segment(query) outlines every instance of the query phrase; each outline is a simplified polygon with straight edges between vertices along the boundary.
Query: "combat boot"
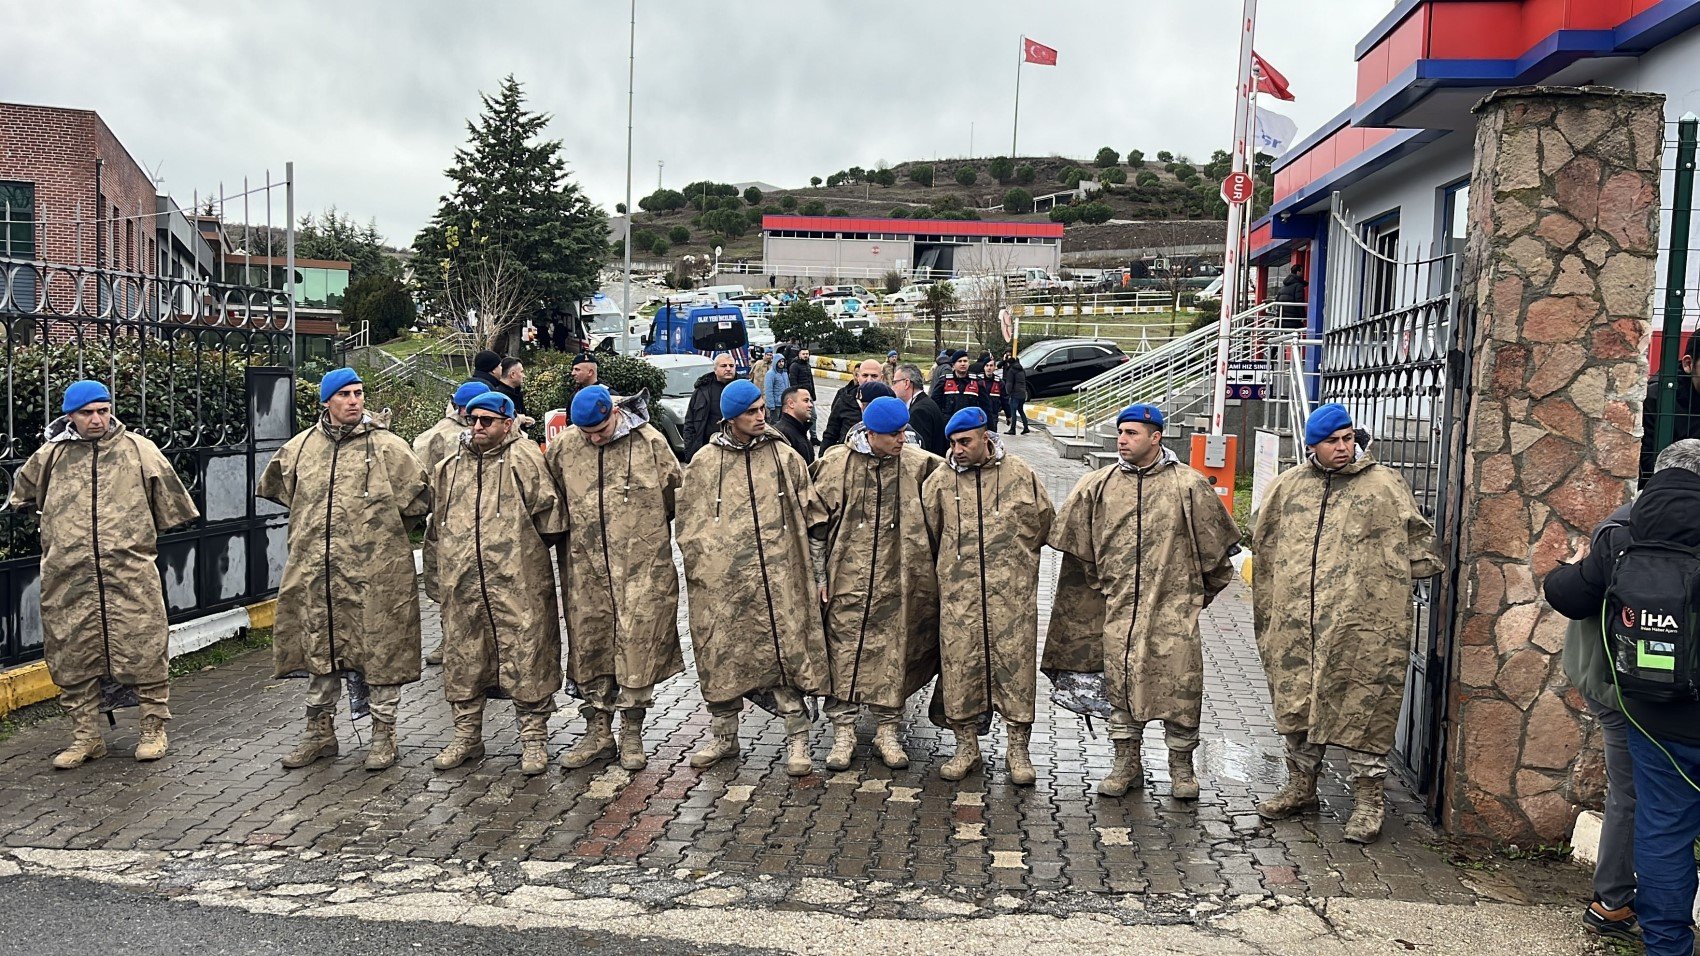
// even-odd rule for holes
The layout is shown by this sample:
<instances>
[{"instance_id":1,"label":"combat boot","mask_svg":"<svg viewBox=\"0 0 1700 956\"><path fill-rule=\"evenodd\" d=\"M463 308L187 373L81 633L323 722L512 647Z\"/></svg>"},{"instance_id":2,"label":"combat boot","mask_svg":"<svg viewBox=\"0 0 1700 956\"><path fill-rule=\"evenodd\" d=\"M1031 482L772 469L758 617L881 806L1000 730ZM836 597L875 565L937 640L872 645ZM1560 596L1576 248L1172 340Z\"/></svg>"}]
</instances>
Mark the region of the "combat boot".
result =
<instances>
[{"instance_id":1,"label":"combat boot","mask_svg":"<svg viewBox=\"0 0 1700 956\"><path fill-rule=\"evenodd\" d=\"M805 730L787 735L788 754L785 766L786 771L790 776L797 777L805 776L812 772L812 761L809 750L809 732ZM850 739L853 743L853 733Z\"/></svg>"},{"instance_id":2,"label":"combat boot","mask_svg":"<svg viewBox=\"0 0 1700 956\"><path fill-rule=\"evenodd\" d=\"M974 770L982 767L982 757L979 746L978 736L974 727L954 729L956 744L955 753L940 769L940 778L950 781L960 781Z\"/></svg>"},{"instance_id":3,"label":"combat boot","mask_svg":"<svg viewBox=\"0 0 1700 956\"><path fill-rule=\"evenodd\" d=\"M690 766L699 769L710 767L725 758L739 755L738 733L739 719L737 715L727 717L714 717L711 721L712 736L709 744L690 758Z\"/></svg>"},{"instance_id":4,"label":"combat boot","mask_svg":"<svg viewBox=\"0 0 1700 956\"><path fill-rule=\"evenodd\" d=\"M900 769L908 766L909 759L897 732L897 723L879 723L873 742L875 749L883 763L889 768Z\"/></svg>"},{"instance_id":5,"label":"combat boot","mask_svg":"<svg viewBox=\"0 0 1700 956\"><path fill-rule=\"evenodd\" d=\"M306 733L295 749L282 758L281 765L289 770L304 767L324 757L334 757L340 752L334 729L333 716L328 713L308 717Z\"/></svg>"},{"instance_id":6,"label":"combat boot","mask_svg":"<svg viewBox=\"0 0 1700 956\"><path fill-rule=\"evenodd\" d=\"M1190 801L1199 798L1200 786L1194 770L1193 751L1183 751L1169 750L1168 761L1171 780L1171 793L1174 799Z\"/></svg>"},{"instance_id":7,"label":"combat boot","mask_svg":"<svg viewBox=\"0 0 1700 956\"><path fill-rule=\"evenodd\" d=\"M441 665L444 658L442 644L439 642L437 646L427 652L424 659L426 664L431 665Z\"/></svg>"},{"instance_id":8,"label":"combat boot","mask_svg":"<svg viewBox=\"0 0 1700 956\"><path fill-rule=\"evenodd\" d=\"M1007 743L1008 751L1007 760L1009 768L1010 782L1018 786L1030 786L1036 782L1036 773L1029 755L1029 746L1031 735L1031 724L1012 724L1007 724Z\"/></svg>"},{"instance_id":9,"label":"combat boot","mask_svg":"<svg viewBox=\"0 0 1700 956\"><path fill-rule=\"evenodd\" d=\"M1319 805L1317 794L1317 772L1303 772L1290 757L1286 761L1287 781L1283 788L1274 797L1257 805L1255 810L1262 819L1274 821L1287 819L1300 814L1316 810Z\"/></svg>"},{"instance_id":10,"label":"combat boot","mask_svg":"<svg viewBox=\"0 0 1700 956\"><path fill-rule=\"evenodd\" d=\"M646 712L640 708L622 710L618 747L621 768L633 772L645 769L647 765L647 757L643 740L643 720Z\"/></svg>"},{"instance_id":11,"label":"combat boot","mask_svg":"<svg viewBox=\"0 0 1700 956\"><path fill-rule=\"evenodd\" d=\"M1355 777L1352 785L1355 804L1354 809L1345 827L1344 839L1361 844L1372 843L1378 839L1383 825L1385 808L1385 793L1383 781L1379 778Z\"/></svg>"},{"instance_id":12,"label":"combat boot","mask_svg":"<svg viewBox=\"0 0 1700 956\"><path fill-rule=\"evenodd\" d=\"M397 758L397 747L396 724L392 721L383 721L374 715L372 728L373 732L373 739L364 763L364 768L369 771L380 771L393 766Z\"/></svg>"},{"instance_id":13,"label":"combat boot","mask_svg":"<svg viewBox=\"0 0 1700 956\"><path fill-rule=\"evenodd\" d=\"M833 722L834 737L832 747L826 762L827 769L833 771L842 771L848 769L851 763L856 743L856 726L853 719L847 722Z\"/></svg>"},{"instance_id":14,"label":"combat boot","mask_svg":"<svg viewBox=\"0 0 1700 956\"><path fill-rule=\"evenodd\" d=\"M149 715L141 718L140 738L134 752L134 759L139 762L148 762L160 759L167 752L168 742L165 719L157 716Z\"/></svg>"},{"instance_id":15,"label":"combat boot","mask_svg":"<svg viewBox=\"0 0 1700 956\"><path fill-rule=\"evenodd\" d=\"M1137 790L1143 787L1143 769L1140 751L1141 740L1134 738L1112 740L1115 756L1110 774L1100 781L1097 790L1100 795L1120 798L1131 789Z\"/></svg>"},{"instance_id":16,"label":"combat boot","mask_svg":"<svg viewBox=\"0 0 1700 956\"><path fill-rule=\"evenodd\" d=\"M88 761L104 757L107 753L99 723L99 715L93 702L85 707L71 712L73 727L73 740L70 746L56 755L52 762L54 768L62 770L73 769Z\"/></svg>"},{"instance_id":17,"label":"combat boot","mask_svg":"<svg viewBox=\"0 0 1700 956\"><path fill-rule=\"evenodd\" d=\"M522 750L520 765L522 774L529 776L541 774L547 769L549 761L547 750L547 723L548 715L544 713L527 713L520 716L520 739Z\"/></svg>"},{"instance_id":18,"label":"combat boot","mask_svg":"<svg viewBox=\"0 0 1700 956\"><path fill-rule=\"evenodd\" d=\"M482 723L483 713L480 709L469 713L454 713L454 733L448 745L434 757L433 762L434 769L441 771L455 768L470 760L482 759L486 751L482 738Z\"/></svg>"},{"instance_id":19,"label":"combat boot","mask_svg":"<svg viewBox=\"0 0 1700 956\"><path fill-rule=\"evenodd\" d=\"M561 766L570 769L581 768L604 756L612 756L616 750L612 732L612 713L594 709L587 718L587 729L578 742L560 758Z\"/></svg>"}]
</instances>

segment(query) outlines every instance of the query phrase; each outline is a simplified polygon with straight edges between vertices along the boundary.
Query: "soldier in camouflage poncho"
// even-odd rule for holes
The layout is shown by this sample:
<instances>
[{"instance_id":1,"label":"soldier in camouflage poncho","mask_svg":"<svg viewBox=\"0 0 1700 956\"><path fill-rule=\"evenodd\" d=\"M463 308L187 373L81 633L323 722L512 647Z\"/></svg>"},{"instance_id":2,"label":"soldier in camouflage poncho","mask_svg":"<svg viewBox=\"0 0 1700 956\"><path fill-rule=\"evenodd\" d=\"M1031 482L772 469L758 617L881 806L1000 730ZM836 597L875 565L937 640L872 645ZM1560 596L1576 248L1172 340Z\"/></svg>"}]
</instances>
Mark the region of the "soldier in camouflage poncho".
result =
<instances>
[{"instance_id":1,"label":"soldier in camouflage poncho","mask_svg":"<svg viewBox=\"0 0 1700 956\"><path fill-rule=\"evenodd\" d=\"M256 494L290 509L288 554L279 591L273 649L275 677L309 677L306 735L282 763L293 769L339 752L332 719L344 677L350 679L351 691L368 686L374 737L364 766L371 771L387 768L396 760L396 714L401 686L418 680L421 673L421 631L416 572L407 528L429 513L431 500L428 478L407 443L365 413L363 387L352 368L328 372L319 389L325 411L320 420L279 448L259 479Z\"/></svg>"},{"instance_id":2,"label":"soldier in camouflage poncho","mask_svg":"<svg viewBox=\"0 0 1700 956\"><path fill-rule=\"evenodd\" d=\"M1198 625L1200 610L1231 582L1234 572L1229 557L1238 550L1239 532L1207 478L1183 464L1162 445L1164 415L1153 405L1133 405L1118 415L1118 450L1122 460L1082 478L1060 509L1049 543L1079 565L1081 573L1061 576L1053 606L1067 613L1054 613L1046 642L1044 671L1054 678L1058 672L1101 672L1110 707L1109 735L1115 749L1115 766L1098 787L1100 794L1117 797L1144 784L1139 748L1146 722L1163 720L1174 797L1195 800L1199 792L1191 755L1198 745L1203 693L1202 643Z\"/></svg>"},{"instance_id":3,"label":"soldier in camouflage poncho","mask_svg":"<svg viewBox=\"0 0 1700 956\"><path fill-rule=\"evenodd\" d=\"M809 534L828 519L801 457L766 426L761 390L746 380L726 384L717 410L725 421L684 470L675 531L684 562L689 598L691 638L704 699L711 715L712 742L690 759L693 767L706 767L738 753L738 721L745 695L783 716L788 740L787 773L801 777L813 770L809 750L810 717L804 698L821 694L828 686L827 652L810 560Z\"/></svg>"},{"instance_id":4,"label":"soldier in camouflage poncho","mask_svg":"<svg viewBox=\"0 0 1700 956\"><path fill-rule=\"evenodd\" d=\"M936 675L938 658L937 593L921 499L922 482L943 462L905 440L909 416L904 402L887 394L868 403L858 424L813 467L815 486L832 520L814 540L826 614L826 634L831 666L831 698L825 710L836 733L827 769L847 769L855 746L857 713L864 705L877 717L875 748L888 768L909 765L897 731L905 700Z\"/></svg>"},{"instance_id":5,"label":"soldier in camouflage poncho","mask_svg":"<svg viewBox=\"0 0 1700 956\"><path fill-rule=\"evenodd\" d=\"M1037 640L1037 592L1040 549L1046 540L1055 516L1051 502L1039 478L1025 462L1007 452L997 435L988 431L985 412L973 405L955 414L945 428L951 447L944 467L936 470L923 487L923 505L928 522L941 601L939 703L956 739L956 753L940 770L945 780L959 780L981 764L978 731L994 712L1003 717L1008 731L1010 780L1020 786L1036 781L1028 750L1035 709Z\"/></svg>"},{"instance_id":6,"label":"soldier in camouflage poncho","mask_svg":"<svg viewBox=\"0 0 1700 956\"><path fill-rule=\"evenodd\" d=\"M458 387L442 419L416 437L411 446L428 476L435 473L436 465L458 449L461 436L466 433L467 426L463 415L466 402L490 390L488 385L479 381L469 381ZM433 535L427 533L421 547L423 588L427 597L440 603L442 599L438 590L438 549ZM443 659L440 645L426 653L425 661L429 664L440 665ZM428 529L433 518L427 518Z\"/></svg>"},{"instance_id":7,"label":"soldier in camouflage poncho","mask_svg":"<svg viewBox=\"0 0 1700 956\"><path fill-rule=\"evenodd\" d=\"M574 395L570 410L573 425L550 445L546 460L566 498L571 519L569 536L558 552L569 627L568 692L582 696L587 732L560 760L568 768L581 767L613 751L612 722L616 709L621 715L618 755L624 770L642 770L647 764L641 727L658 683L684 670L677 621L680 584L673 558L671 522L682 472L665 436L651 423L646 394L617 401L605 386L591 384Z\"/></svg>"},{"instance_id":8,"label":"soldier in camouflage poncho","mask_svg":"<svg viewBox=\"0 0 1700 956\"><path fill-rule=\"evenodd\" d=\"M1346 828L1347 839L1369 843L1379 835L1384 811L1385 755L1391 750L1403 694L1412 630L1411 583L1444 570L1433 549L1433 532L1400 474L1358 450L1350 416L1341 405L1321 405L1306 425L1307 460L1282 474L1268 489L1256 518L1252 548L1255 555L1253 593L1256 636L1273 699L1277 730L1286 737L1286 788L1257 808L1266 819L1283 819L1317 807L1316 778L1326 745L1347 749L1356 806Z\"/></svg>"}]
</instances>

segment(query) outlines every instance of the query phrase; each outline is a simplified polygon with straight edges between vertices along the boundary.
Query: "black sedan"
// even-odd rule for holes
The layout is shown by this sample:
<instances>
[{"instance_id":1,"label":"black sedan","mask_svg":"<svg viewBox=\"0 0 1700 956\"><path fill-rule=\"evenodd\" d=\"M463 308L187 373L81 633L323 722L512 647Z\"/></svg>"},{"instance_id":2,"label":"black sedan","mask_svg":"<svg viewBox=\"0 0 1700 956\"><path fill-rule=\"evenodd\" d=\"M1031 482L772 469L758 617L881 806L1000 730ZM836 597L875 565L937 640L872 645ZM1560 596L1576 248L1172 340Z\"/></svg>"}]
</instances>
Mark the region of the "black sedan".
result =
<instances>
[{"instance_id":1,"label":"black sedan","mask_svg":"<svg viewBox=\"0 0 1700 956\"><path fill-rule=\"evenodd\" d=\"M1022 350L1019 359L1026 372L1028 396L1036 398L1069 394L1077 385L1130 360L1114 342L1100 339L1058 339L1044 341Z\"/></svg>"}]
</instances>

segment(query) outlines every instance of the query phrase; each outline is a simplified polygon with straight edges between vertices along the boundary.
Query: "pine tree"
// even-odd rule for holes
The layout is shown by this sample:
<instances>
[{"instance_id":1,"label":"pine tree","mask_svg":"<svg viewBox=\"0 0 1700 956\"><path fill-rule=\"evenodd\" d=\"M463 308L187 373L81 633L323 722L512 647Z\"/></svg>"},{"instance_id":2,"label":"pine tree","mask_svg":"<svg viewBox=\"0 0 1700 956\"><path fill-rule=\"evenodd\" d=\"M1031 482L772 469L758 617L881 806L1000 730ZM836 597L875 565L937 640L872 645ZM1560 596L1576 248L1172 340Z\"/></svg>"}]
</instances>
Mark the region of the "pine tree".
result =
<instances>
[{"instance_id":1,"label":"pine tree","mask_svg":"<svg viewBox=\"0 0 1700 956\"><path fill-rule=\"evenodd\" d=\"M576 303L596 293L598 272L609 254L607 217L582 194L567 172L560 141L539 138L551 115L527 110L521 84L510 74L494 96L480 93L484 111L467 125L469 138L446 173L453 185L430 223L415 237L415 283L428 310L440 316L463 307L478 309L479 289L486 287L490 276L499 271L505 283L518 285L519 296L500 295L502 301L523 303L516 314L482 315L480 324L494 322L488 336L496 342L533 313L576 313Z\"/></svg>"}]
</instances>

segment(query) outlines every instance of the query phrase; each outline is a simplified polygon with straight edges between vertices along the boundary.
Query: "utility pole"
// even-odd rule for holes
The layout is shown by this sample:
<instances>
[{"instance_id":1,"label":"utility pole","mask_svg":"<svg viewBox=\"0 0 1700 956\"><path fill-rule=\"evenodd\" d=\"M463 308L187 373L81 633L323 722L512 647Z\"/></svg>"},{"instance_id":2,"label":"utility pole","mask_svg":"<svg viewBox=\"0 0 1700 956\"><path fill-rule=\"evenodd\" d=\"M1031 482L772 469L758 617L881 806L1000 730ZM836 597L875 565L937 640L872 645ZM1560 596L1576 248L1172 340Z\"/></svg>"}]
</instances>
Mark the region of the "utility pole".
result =
<instances>
[{"instance_id":1,"label":"utility pole","mask_svg":"<svg viewBox=\"0 0 1700 956\"><path fill-rule=\"evenodd\" d=\"M632 263L632 222L634 213L632 203L632 149L633 127L633 96L635 76L635 12L636 0L631 0L628 69L628 127L626 169L626 182L623 250L624 254L624 269L620 342L620 353L626 354L630 353L630 314Z\"/></svg>"},{"instance_id":2,"label":"utility pole","mask_svg":"<svg viewBox=\"0 0 1700 956\"><path fill-rule=\"evenodd\" d=\"M664 165L664 160L657 160L658 172L657 191L660 191L663 187L662 176L662 172Z\"/></svg>"}]
</instances>

